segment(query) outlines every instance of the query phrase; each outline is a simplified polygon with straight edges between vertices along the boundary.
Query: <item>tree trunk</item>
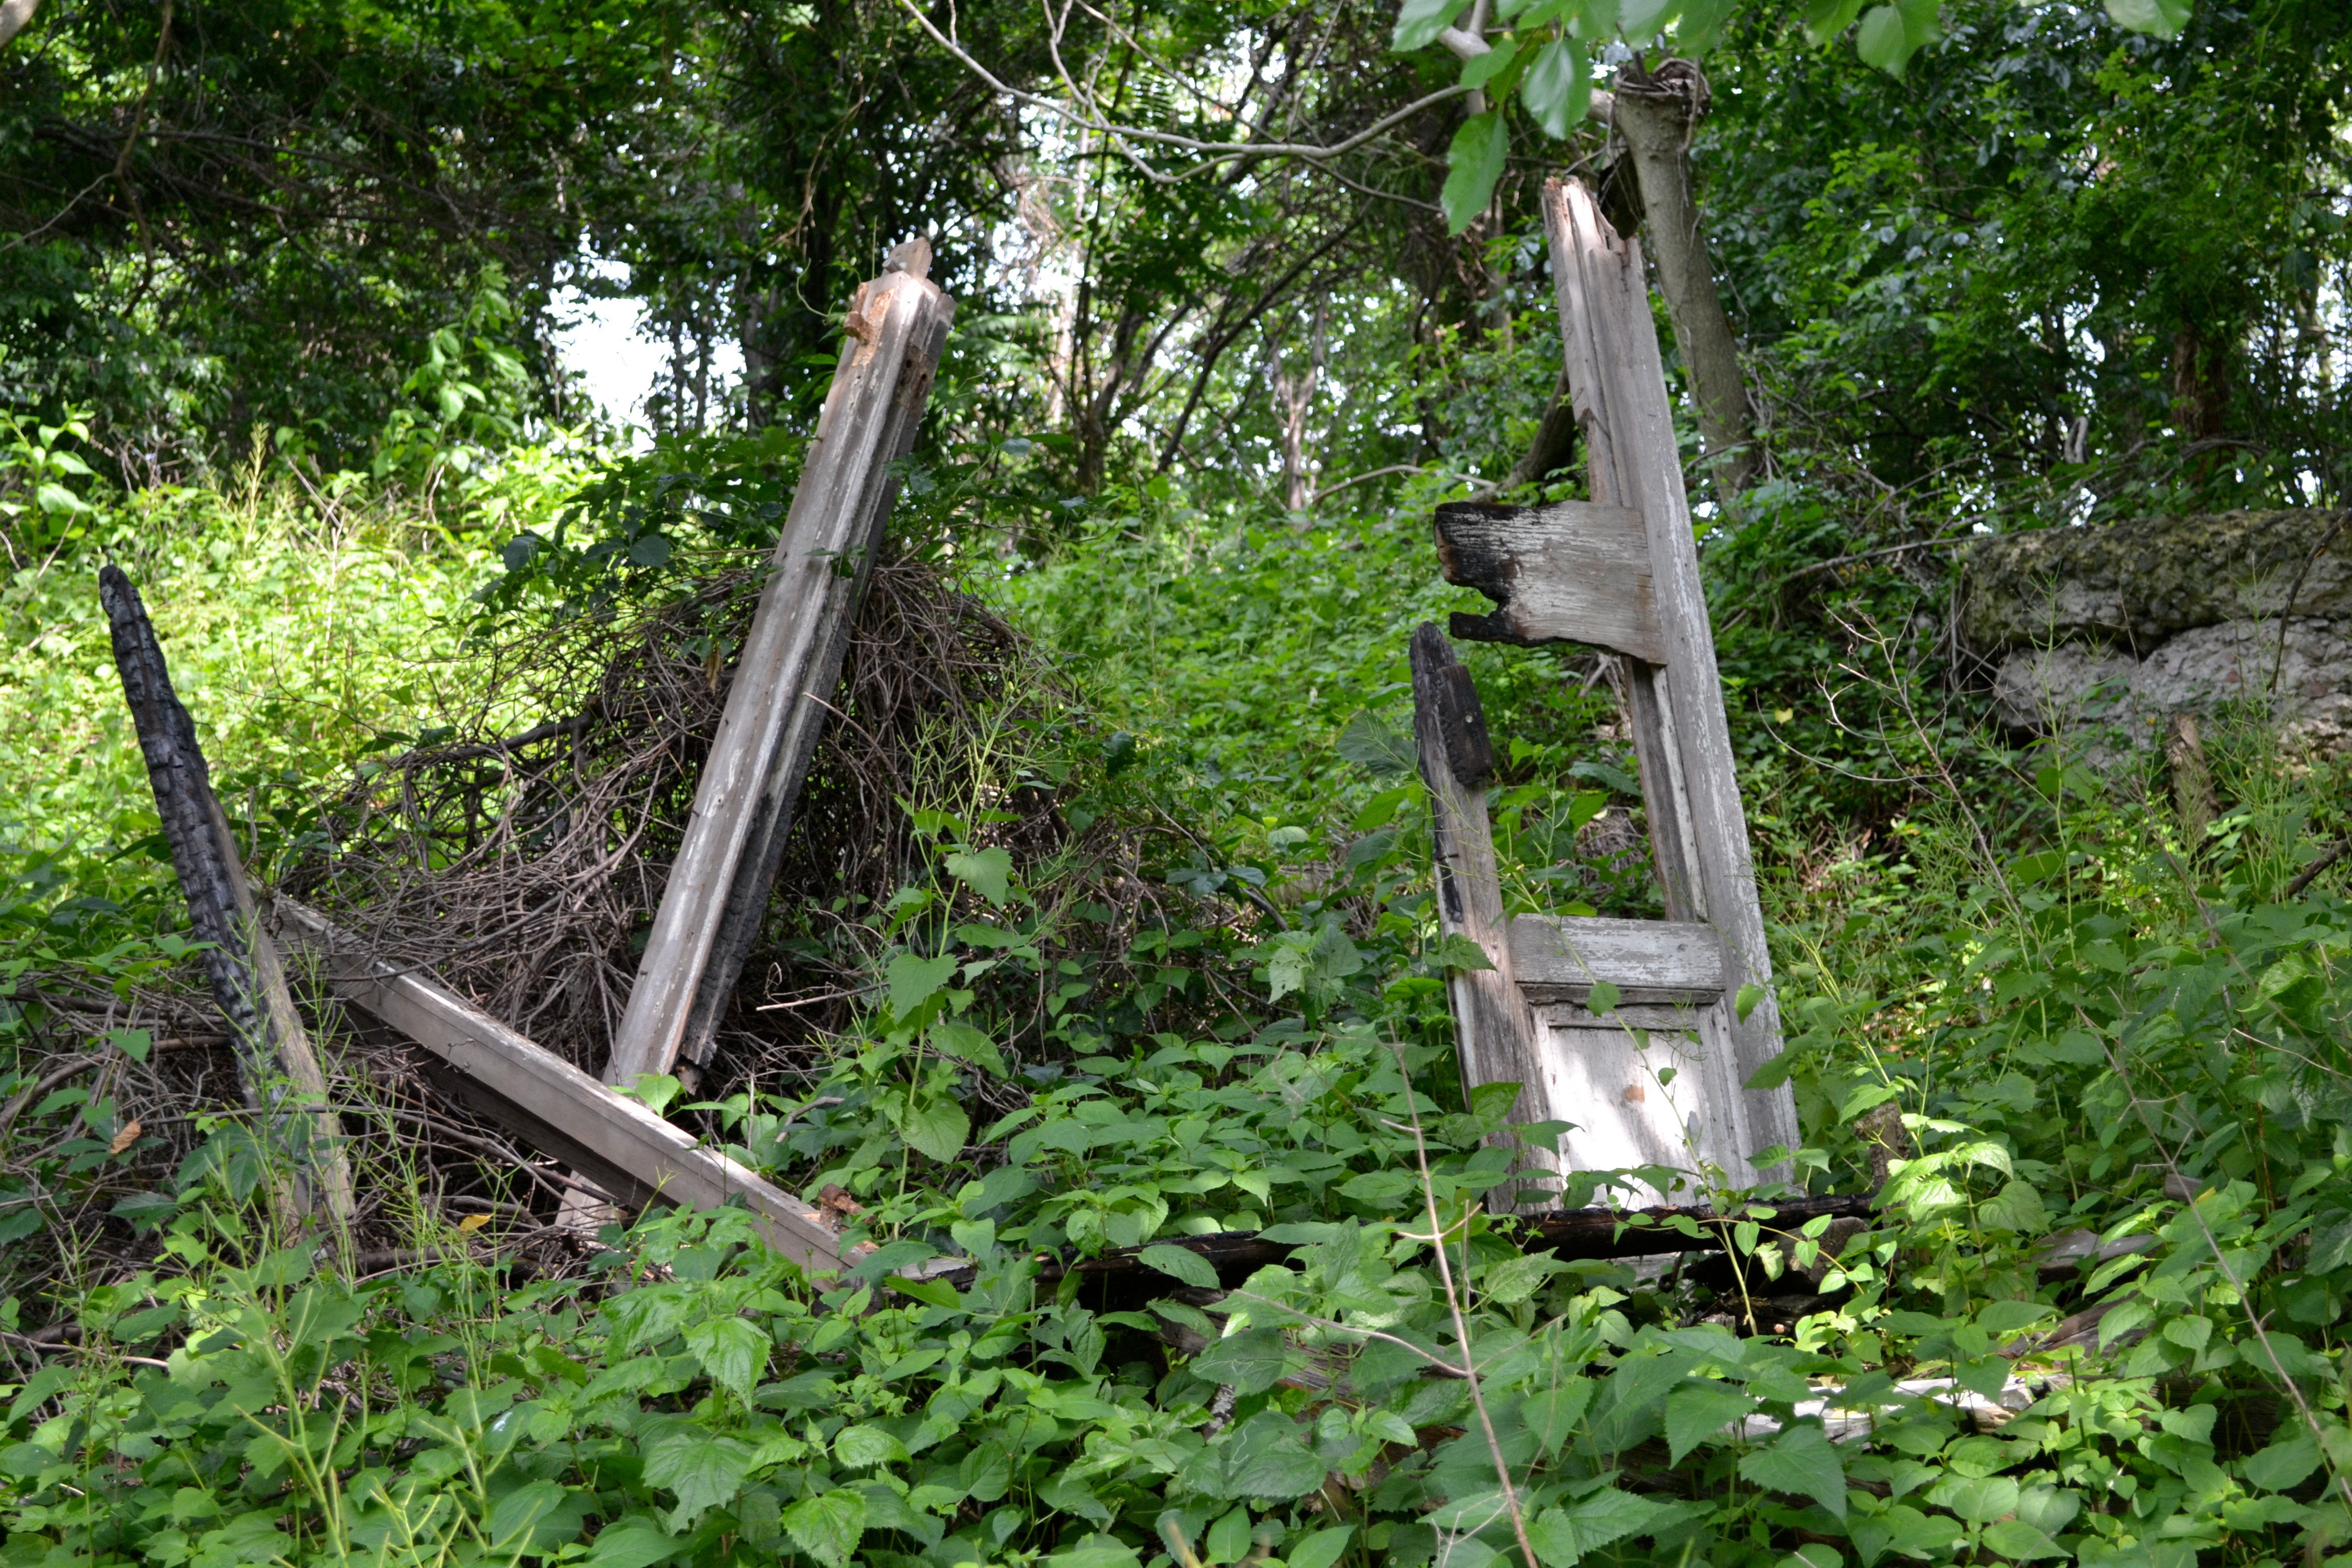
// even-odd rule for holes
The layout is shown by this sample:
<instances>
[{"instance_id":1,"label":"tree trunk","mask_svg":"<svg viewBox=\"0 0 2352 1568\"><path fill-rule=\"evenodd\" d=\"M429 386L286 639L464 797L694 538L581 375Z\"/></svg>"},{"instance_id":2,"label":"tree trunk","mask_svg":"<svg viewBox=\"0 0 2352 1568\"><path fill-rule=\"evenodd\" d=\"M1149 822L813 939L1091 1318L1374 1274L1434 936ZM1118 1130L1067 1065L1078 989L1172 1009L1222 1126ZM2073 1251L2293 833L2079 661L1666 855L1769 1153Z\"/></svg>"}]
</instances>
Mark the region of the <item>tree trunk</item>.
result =
<instances>
[{"instance_id":1,"label":"tree trunk","mask_svg":"<svg viewBox=\"0 0 2352 1568\"><path fill-rule=\"evenodd\" d=\"M1273 334L1269 369L1276 413L1280 422L1286 510L1295 517L1308 510L1313 491L1307 466L1306 436L1312 406L1326 362L1326 306L1319 298L1313 309L1309 347L1304 370L1296 372L1285 363L1280 331Z\"/></svg>"},{"instance_id":2,"label":"tree trunk","mask_svg":"<svg viewBox=\"0 0 2352 1568\"><path fill-rule=\"evenodd\" d=\"M1515 463L1497 488L1507 491L1529 483L1538 483L1555 472L1569 468L1574 460L1578 425L1566 377L1563 374L1528 447Z\"/></svg>"},{"instance_id":3,"label":"tree trunk","mask_svg":"<svg viewBox=\"0 0 2352 1568\"><path fill-rule=\"evenodd\" d=\"M31 21L38 7L39 0L0 0L0 47L4 47Z\"/></svg>"},{"instance_id":4,"label":"tree trunk","mask_svg":"<svg viewBox=\"0 0 2352 1568\"><path fill-rule=\"evenodd\" d=\"M1613 120L1634 165L1644 216L1643 234L1670 316L1677 348L1696 404L1702 443L1711 464L1717 502L1729 510L1759 472L1751 405L1739 361L1738 346L1715 280L1711 254L1694 193L1688 153L1696 125L1706 110L1706 79L1693 62L1669 58L1654 73L1642 74L1635 63L1620 75L1614 92Z\"/></svg>"}]
</instances>

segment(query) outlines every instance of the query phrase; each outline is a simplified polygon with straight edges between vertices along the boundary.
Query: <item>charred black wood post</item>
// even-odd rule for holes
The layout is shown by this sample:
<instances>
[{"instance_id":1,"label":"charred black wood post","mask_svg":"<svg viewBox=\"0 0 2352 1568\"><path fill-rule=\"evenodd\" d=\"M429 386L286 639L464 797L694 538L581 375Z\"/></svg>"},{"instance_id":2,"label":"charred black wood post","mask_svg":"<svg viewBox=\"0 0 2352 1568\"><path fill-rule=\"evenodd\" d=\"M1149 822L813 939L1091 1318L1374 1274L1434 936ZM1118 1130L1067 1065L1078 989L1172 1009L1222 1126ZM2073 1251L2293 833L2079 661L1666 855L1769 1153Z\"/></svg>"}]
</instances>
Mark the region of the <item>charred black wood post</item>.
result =
<instances>
[{"instance_id":1,"label":"charred black wood post","mask_svg":"<svg viewBox=\"0 0 2352 1568\"><path fill-rule=\"evenodd\" d=\"M230 1026L244 1098L268 1142L287 1158L289 1169L277 1188L278 1202L290 1223L321 1210L339 1223L349 1218L353 1202L349 1173L319 1063L292 1002L278 953L261 927L231 831L216 799L188 711L175 694L158 640L135 587L119 568L108 564L100 573L100 600L109 618L113 652L196 940L210 945L203 955L212 990Z\"/></svg>"}]
</instances>

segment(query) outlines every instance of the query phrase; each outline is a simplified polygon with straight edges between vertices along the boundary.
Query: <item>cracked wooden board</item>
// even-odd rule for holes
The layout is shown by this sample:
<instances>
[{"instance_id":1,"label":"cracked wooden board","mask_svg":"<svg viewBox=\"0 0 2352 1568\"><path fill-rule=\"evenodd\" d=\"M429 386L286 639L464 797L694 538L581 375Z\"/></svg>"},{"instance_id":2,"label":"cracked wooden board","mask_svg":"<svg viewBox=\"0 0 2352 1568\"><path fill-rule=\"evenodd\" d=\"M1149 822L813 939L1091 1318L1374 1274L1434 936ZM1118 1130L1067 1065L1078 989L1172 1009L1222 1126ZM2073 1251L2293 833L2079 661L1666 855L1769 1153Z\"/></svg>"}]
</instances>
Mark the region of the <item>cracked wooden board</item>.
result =
<instances>
[{"instance_id":1,"label":"cracked wooden board","mask_svg":"<svg viewBox=\"0 0 2352 1568\"><path fill-rule=\"evenodd\" d=\"M838 1275L844 1267L836 1235L816 1210L724 1154L699 1145L692 1135L475 1007L428 977L372 956L363 940L296 900L280 896L273 905L277 933L291 951L312 960L330 990L416 1043L456 1079L495 1103L475 1102L537 1146L626 1197L650 1196L678 1206L709 1210L731 1204L747 1208L770 1247L799 1265L813 1282Z\"/></svg>"},{"instance_id":2,"label":"cracked wooden board","mask_svg":"<svg viewBox=\"0 0 2352 1568\"><path fill-rule=\"evenodd\" d=\"M1485 616L1454 613L1449 626L1454 637L1531 646L1565 641L1600 647L1659 665L1666 661L1666 644L1659 619L1645 525L1641 512L1626 507L1569 501L1528 509L1470 501L1439 507L1434 528L1446 581L1475 589L1496 602L1496 608Z\"/></svg>"}]
</instances>

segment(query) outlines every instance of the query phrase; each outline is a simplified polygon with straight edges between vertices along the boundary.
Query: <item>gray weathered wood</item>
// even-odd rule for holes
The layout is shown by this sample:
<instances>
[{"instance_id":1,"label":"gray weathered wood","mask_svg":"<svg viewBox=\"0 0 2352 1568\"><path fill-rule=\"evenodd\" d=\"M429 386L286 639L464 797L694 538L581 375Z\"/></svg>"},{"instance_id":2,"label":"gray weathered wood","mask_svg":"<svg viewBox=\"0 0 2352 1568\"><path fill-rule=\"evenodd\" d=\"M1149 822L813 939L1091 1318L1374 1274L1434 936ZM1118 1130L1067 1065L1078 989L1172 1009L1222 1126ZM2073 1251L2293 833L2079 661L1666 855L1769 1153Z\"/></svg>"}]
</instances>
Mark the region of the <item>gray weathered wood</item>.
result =
<instances>
[{"instance_id":1,"label":"gray weathered wood","mask_svg":"<svg viewBox=\"0 0 2352 1568\"><path fill-rule=\"evenodd\" d=\"M1563 640L1598 646L1654 663L1664 662L1665 647L1655 608L1646 531L1641 513L1627 508L1567 501L1536 508L1515 508L1478 502L1450 503L1438 508L1435 525L1440 556L1447 581L1475 588L1496 601L1497 608L1486 616L1453 615L1454 637L1528 646Z\"/></svg>"},{"instance_id":2,"label":"gray weathered wood","mask_svg":"<svg viewBox=\"0 0 2352 1568\"><path fill-rule=\"evenodd\" d=\"M1729 1049L1719 1027L1720 1009L1625 1007L1601 1019L1573 1006L1538 1008L1542 1082L1546 1095L1571 1127L1559 1142L1566 1168L1579 1172L1655 1166L1690 1173L1716 1162L1712 1147L1736 1130L1724 1126L1729 1106L1711 1086L1711 1063ZM1633 1184L1630 1204L1671 1202L1678 1187L1699 1184L1663 1178Z\"/></svg>"},{"instance_id":3,"label":"gray weathered wood","mask_svg":"<svg viewBox=\"0 0 2352 1568\"><path fill-rule=\"evenodd\" d=\"M848 310L844 350L698 784L692 816L665 889L604 1078L614 1085L671 1069L683 1055L689 1072L708 1061L713 1036L761 926L797 802L844 663L850 627L898 489L890 465L911 449L954 307L927 279L929 246L918 239L894 253L894 270L861 286Z\"/></svg>"},{"instance_id":4,"label":"gray weathered wood","mask_svg":"<svg viewBox=\"0 0 2352 1568\"><path fill-rule=\"evenodd\" d=\"M1744 1086L1780 1048L1777 1009L1769 994L1770 966L1694 535L1639 245L1615 234L1580 183L1553 181L1546 186L1544 204L1571 392L1586 431L1590 485L1597 500L1635 509L1644 520L1665 659L1654 671L1638 661L1626 671L1644 790L1654 825L1664 816L1677 837L1689 917L1706 921L1722 939L1725 996L1712 1014L1727 1048L1707 1053L1703 1093L1729 1112L1720 1123L1707 1120L1701 1153L1738 1185L1756 1175L1748 1157L1769 1145L1796 1145L1793 1099L1786 1089L1750 1091ZM1735 1003L1743 985L1759 987L1744 1019Z\"/></svg>"},{"instance_id":5,"label":"gray weathered wood","mask_svg":"<svg viewBox=\"0 0 2352 1568\"><path fill-rule=\"evenodd\" d=\"M293 948L314 961L332 992L415 1042L476 1093L492 1098L487 1109L538 1145L632 1201L651 1195L681 1206L710 1210L736 1201L752 1212L755 1226L772 1248L796 1262L812 1279L835 1276L842 1266L836 1237L816 1211L735 1161L698 1145L690 1134L473 1006L431 979L373 957L362 939L337 927L317 911L281 895L273 905L278 932Z\"/></svg>"},{"instance_id":6,"label":"gray weathered wood","mask_svg":"<svg viewBox=\"0 0 2352 1568\"><path fill-rule=\"evenodd\" d=\"M230 1026L242 1093L267 1139L283 1149L289 1162L288 1184L277 1193L278 1205L290 1222L320 1209L339 1223L352 1213L352 1190L346 1156L317 1057L292 1003L277 950L259 924L256 904L188 713L175 694L158 640L136 589L121 569L108 564L100 571L100 597L109 619L113 653L177 876L188 903L193 935L209 946L203 956L212 991Z\"/></svg>"},{"instance_id":7,"label":"gray weathered wood","mask_svg":"<svg viewBox=\"0 0 2352 1568\"><path fill-rule=\"evenodd\" d=\"M1474 685L1436 626L1424 623L1412 634L1411 651L1419 767L1430 797L1439 923L1443 934L1465 938L1478 946L1493 968L1450 970L1447 984L1456 1030L1457 1053L1466 1085L1515 1081L1522 1086L1511 1120L1524 1124L1553 1119L1540 1079L1535 1017L1517 982L1510 930L1505 917L1485 792L1494 760ZM1548 1152L1537 1152L1549 1169Z\"/></svg>"},{"instance_id":8,"label":"gray weathered wood","mask_svg":"<svg viewBox=\"0 0 2352 1568\"><path fill-rule=\"evenodd\" d=\"M1720 942L1712 927L1696 923L1597 918L1521 915L1511 922L1509 937L1517 983L1532 1004L1584 1003L1596 981L1616 986L1623 1004L1712 1005L1723 994L1725 969Z\"/></svg>"}]
</instances>

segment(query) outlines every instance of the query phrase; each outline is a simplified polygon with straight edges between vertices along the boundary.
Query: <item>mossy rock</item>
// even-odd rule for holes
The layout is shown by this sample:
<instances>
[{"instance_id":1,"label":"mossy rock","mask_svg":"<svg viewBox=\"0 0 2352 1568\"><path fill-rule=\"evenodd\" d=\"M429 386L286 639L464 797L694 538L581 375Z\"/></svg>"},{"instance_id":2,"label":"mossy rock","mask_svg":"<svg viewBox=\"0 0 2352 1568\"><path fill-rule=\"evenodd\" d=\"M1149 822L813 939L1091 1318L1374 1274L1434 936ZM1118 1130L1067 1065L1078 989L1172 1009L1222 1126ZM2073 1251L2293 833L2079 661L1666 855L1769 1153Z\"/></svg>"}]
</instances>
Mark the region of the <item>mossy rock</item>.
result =
<instances>
[{"instance_id":1,"label":"mossy rock","mask_svg":"<svg viewBox=\"0 0 2352 1568\"><path fill-rule=\"evenodd\" d=\"M2186 629L2282 616L2352 618L2352 511L2301 510L2154 518L2091 527L2063 527L1990 538L1972 548L1967 556L1961 631L1969 644L1983 652L2084 641L2143 653Z\"/></svg>"}]
</instances>

